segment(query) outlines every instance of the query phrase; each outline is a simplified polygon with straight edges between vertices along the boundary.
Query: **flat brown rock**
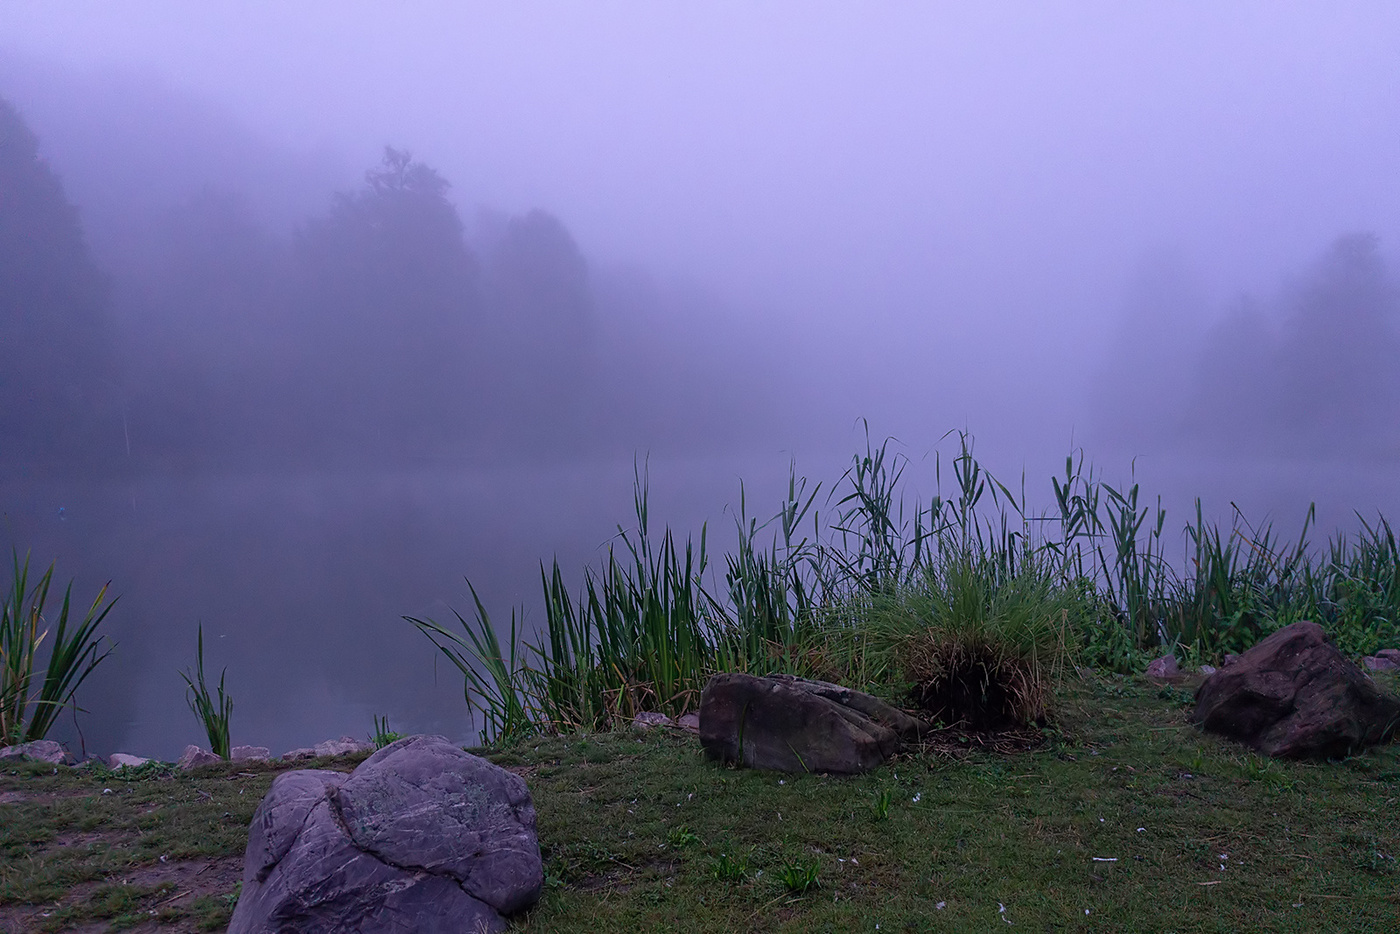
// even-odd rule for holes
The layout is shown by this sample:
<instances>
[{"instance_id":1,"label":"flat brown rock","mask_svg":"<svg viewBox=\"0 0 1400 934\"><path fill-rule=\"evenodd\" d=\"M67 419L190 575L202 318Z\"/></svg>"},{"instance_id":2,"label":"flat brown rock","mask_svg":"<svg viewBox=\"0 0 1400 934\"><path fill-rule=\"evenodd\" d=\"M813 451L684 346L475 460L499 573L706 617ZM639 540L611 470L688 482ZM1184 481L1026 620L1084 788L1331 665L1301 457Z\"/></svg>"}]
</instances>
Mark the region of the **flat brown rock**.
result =
<instances>
[{"instance_id":1,"label":"flat brown rock","mask_svg":"<svg viewBox=\"0 0 1400 934\"><path fill-rule=\"evenodd\" d=\"M737 672L714 675L703 690L699 716L700 739L706 753L715 758L753 768L795 772L859 773L875 767L927 727L922 722L871 695L830 683L780 675L757 677Z\"/></svg>"}]
</instances>

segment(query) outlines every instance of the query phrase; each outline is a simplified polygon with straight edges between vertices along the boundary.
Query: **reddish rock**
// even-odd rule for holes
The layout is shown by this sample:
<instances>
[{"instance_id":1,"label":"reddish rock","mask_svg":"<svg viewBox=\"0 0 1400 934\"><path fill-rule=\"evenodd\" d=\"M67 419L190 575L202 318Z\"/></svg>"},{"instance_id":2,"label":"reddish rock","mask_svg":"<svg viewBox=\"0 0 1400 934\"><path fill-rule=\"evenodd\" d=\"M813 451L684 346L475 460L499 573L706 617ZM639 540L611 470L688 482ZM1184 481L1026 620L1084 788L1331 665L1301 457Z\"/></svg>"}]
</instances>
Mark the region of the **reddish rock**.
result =
<instances>
[{"instance_id":1,"label":"reddish rock","mask_svg":"<svg viewBox=\"0 0 1400 934\"><path fill-rule=\"evenodd\" d=\"M1400 721L1400 699L1380 691L1371 679L1332 645L1319 625L1302 620L1277 631L1241 655L1231 659L1199 687L1191 719L1205 729L1241 741L1270 756L1285 758L1338 758L1389 738Z\"/></svg>"}]
</instances>

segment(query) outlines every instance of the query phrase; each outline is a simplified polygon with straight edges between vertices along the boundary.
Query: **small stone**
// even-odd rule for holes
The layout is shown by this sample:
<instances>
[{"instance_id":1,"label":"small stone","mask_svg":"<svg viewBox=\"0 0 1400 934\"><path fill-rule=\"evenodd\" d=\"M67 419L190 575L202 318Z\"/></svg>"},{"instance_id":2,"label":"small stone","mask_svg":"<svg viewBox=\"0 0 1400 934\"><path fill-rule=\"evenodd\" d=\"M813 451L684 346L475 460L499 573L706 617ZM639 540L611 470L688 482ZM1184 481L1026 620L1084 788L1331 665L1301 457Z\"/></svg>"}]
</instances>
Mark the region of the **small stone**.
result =
<instances>
[{"instance_id":1,"label":"small stone","mask_svg":"<svg viewBox=\"0 0 1400 934\"><path fill-rule=\"evenodd\" d=\"M1362 659L1363 667L1370 671L1379 672L1389 672L1400 671L1400 662L1392 660L1391 658L1379 654L1376 656L1367 656Z\"/></svg>"},{"instance_id":2,"label":"small stone","mask_svg":"<svg viewBox=\"0 0 1400 934\"><path fill-rule=\"evenodd\" d=\"M233 747L230 752L230 761L266 761L271 758L270 751L267 747L261 747L245 745Z\"/></svg>"},{"instance_id":3,"label":"small stone","mask_svg":"<svg viewBox=\"0 0 1400 934\"><path fill-rule=\"evenodd\" d=\"M114 753L108 759L108 767L115 770L124 767L128 767L135 768L143 765L150 761L150 759L122 753Z\"/></svg>"},{"instance_id":4,"label":"small stone","mask_svg":"<svg viewBox=\"0 0 1400 934\"><path fill-rule=\"evenodd\" d=\"M1375 653L1376 657L1388 660L1400 666L1400 649L1392 648L1380 649Z\"/></svg>"},{"instance_id":5,"label":"small stone","mask_svg":"<svg viewBox=\"0 0 1400 934\"><path fill-rule=\"evenodd\" d=\"M302 747L286 751L281 758L285 761L294 761L315 758L317 755L316 749L312 747Z\"/></svg>"},{"instance_id":6,"label":"small stone","mask_svg":"<svg viewBox=\"0 0 1400 934\"><path fill-rule=\"evenodd\" d=\"M57 765L70 764L72 760L68 753L59 743L49 740L39 740L0 748L0 760L11 759L21 761L37 761Z\"/></svg>"},{"instance_id":7,"label":"small stone","mask_svg":"<svg viewBox=\"0 0 1400 934\"><path fill-rule=\"evenodd\" d=\"M1153 660L1148 666L1146 670L1147 677L1159 680L1165 680L1177 677L1180 673L1178 663L1174 655L1169 654Z\"/></svg>"},{"instance_id":8,"label":"small stone","mask_svg":"<svg viewBox=\"0 0 1400 934\"><path fill-rule=\"evenodd\" d=\"M645 731L658 727L671 727L675 725L671 718L662 713L649 711L640 713L633 719L632 724L635 729Z\"/></svg>"},{"instance_id":9,"label":"small stone","mask_svg":"<svg viewBox=\"0 0 1400 934\"><path fill-rule=\"evenodd\" d=\"M1205 664L1199 668L1200 673L1208 677L1216 673L1217 669L1213 666Z\"/></svg>"},{"instance_id":10,"label":"small stone","mask_svg":"<svg viewBox=\"0 0 1400 934\"><path fill-rule=\"evenodd\" d=\"M223 759L215 754L196 745L191 744L186 747L177 763L178 768L186 771L203 766L224 763Z\"/></svg>"},{"instance_id":11,"label":"small stone","mask_svg":"<svg viewBox=\"0 0 1400 934\"><path fill-rule=\"evenodd\" d=\"M691 712L681 716L677 721L677 726L687 732L698 736L700 732L700 719L698 713Z\"/></svg>"},{"instance_id":12,"label":"small stone","mask_svg":"<svg viewBox=\"0 0 1400 934\"><path fill-rule=\"evenodd\" d=\"M338 740L327 741L317 744L314 748L315 756L336 756L373 750L372 744L362 742L349 736L343 736Z\"/></svg>"}]
</instances>

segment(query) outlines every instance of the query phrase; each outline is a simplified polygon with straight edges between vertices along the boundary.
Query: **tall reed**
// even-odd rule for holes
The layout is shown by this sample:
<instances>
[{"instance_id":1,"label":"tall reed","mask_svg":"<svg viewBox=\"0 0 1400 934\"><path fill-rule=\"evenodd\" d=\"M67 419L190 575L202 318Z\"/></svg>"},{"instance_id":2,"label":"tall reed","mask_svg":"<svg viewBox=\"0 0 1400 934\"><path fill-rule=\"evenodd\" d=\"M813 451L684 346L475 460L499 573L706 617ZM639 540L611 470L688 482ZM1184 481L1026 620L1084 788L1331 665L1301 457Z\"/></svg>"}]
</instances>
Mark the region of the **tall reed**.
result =
<instances>
[{"instance_id":1,"label":"tall reed","mask_svg":"<svg viewBox=\"0 0 1400 934\"><path fill-rule=\"evenodd\" d=\"M43 618L55 567L52 563L32 589L29 585L29 555L21 562L13 549L11 587L0 610L0 746L44 739L62 710L76 707L74 698L79 687L112 650L110 643L105 649L96 632L117 600L104 603L109 584L103 586L75 629L69 630L72 582L66 588L55 628L51 632ZM41 648L52 632L47 661L41 661Z\"/></svg>"},{"instance_id":2,"label":"tall reed","mask_svg":"<svg viewBox=\"0 0 1400 934\"><path fill-rule=\"evenodd\" d=\"M1066 458L1064 475L1052 477L1053 507L1049 514L1029 513L1023 475L1019 494L987 471L974 455L972 435L960 431L949 465L954 488L944 496L942 455L933 456L935 492L927 504L906 501L902 484L911 464L890 439L874 444L867 425L864 449L824 496L791 466L785 498L766 521L752 515L741 483L734 549L724 557L722 584L708 575L705 527L697 543L649 529L648 478L639 467L634 478L635 528L619 530L599 567L587 569L575 594L557 563L540 569L545 619L532 631L513 613L505 645L473 588L474 617L453 627L406 616L462 672L467 702L481 711L484 738L513 738L533 732L603 729L650 710L677 715L694 709L707 677L718 669L828 677L895 696L963 657L981 659L982 670L1016 671L1017 717L1035 719L1045 708L1047 684L1073 661L1129 671L1166 649L1199 663L1241 650L1268 632L1299 618L1317 619L1353 654L1400 642L1400 550L1384 516L1316 551L1307 542L1312 510L1294 542L1249 525L1238 511L1228 530L1206 520L1198 500L1194 522L1181 529L1186 552L1177 565L1170 558L1166 510L1143 495L1135 476L1124 486L1106 484L1079 451Z\"/></svg>"},{"instance_id":3,"label":"tall reed","mask_svg":"<svg viewBox=\"0 0 1400 934\"><path fill-rule=\"evenodd\" d=\"M202 627L200 623L197 638L197 663L193 678L188 671L180 673L187 685L187 704L199 720L206 733L212 752L224 759L229 759L231 751L230 724L233 702L225 688L226 668L222 670L217 689L217 700L208 687L205 676Z\"/></svg>"}]
</instances>

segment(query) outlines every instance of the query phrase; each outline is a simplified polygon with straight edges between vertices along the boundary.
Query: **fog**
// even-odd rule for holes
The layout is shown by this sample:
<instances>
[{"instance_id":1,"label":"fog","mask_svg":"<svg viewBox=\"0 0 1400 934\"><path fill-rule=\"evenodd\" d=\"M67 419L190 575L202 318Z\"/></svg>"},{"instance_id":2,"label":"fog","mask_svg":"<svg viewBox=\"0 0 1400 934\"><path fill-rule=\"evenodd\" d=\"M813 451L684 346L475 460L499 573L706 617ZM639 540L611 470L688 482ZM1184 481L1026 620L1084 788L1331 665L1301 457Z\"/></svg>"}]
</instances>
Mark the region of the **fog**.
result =
<instances>
[{"instance_id":1,"label":"fog","mask_svg":"<svg viewBox=\"0 0 1400 934\"><path fill-rule=\"evenodd\" d=\"M9 3L0 8L0 546L29 551L88 599L106 579L121 597L106 626L118 649L83 688L78 745L171 757L202 737L177 672L192 664L198 623L235 699L233 740L284 748L367 731L374 713L405 729L472 734L459 678L400 617L468 612L467 578L497 618L534 617L541 559L577 576L630 516L634 468L649 469L655 519L727 546L742 478L752 511L776 499L790 467L830 483L870 432L899 439L915 492L927 494L949 429L970 429L986 465L1045 505L1051 471L1079 448L1109 477L1161 494L1178 529L1198 496L1211 516L1243 512L1292 533L1315 501L1323 532L1400 505L1394 481L1400 454L1400 185L1400 13L1390 3L1131 9L1120 4L716 5L693 9L627 5Z\"/></svg>"}]
</instances>

